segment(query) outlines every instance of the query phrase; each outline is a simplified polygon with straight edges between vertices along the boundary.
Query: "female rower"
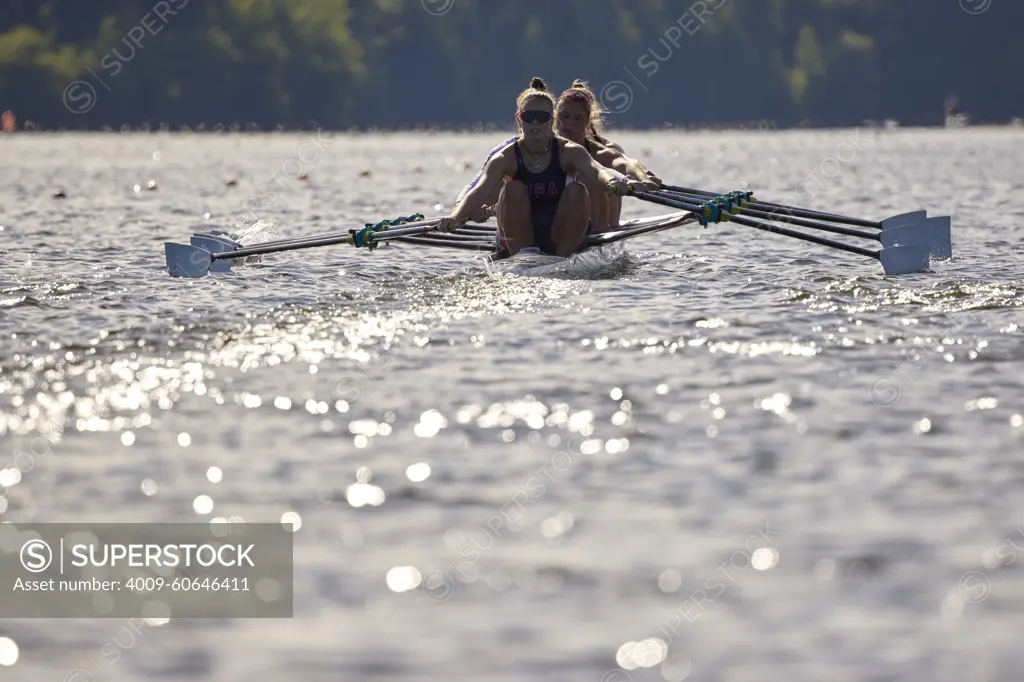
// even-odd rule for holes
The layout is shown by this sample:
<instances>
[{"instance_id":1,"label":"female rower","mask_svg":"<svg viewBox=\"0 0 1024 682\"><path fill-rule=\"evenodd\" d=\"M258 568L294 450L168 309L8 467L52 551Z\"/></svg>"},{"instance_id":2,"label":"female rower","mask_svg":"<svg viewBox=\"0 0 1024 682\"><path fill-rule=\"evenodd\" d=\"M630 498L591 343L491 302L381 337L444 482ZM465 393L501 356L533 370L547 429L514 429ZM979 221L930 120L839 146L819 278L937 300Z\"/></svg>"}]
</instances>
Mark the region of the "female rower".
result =
<instances>
[{"instance_id":1,"label":"female rower","mask_svg":"<svg viewBox=\"0 0 1024 682\"><path fill-rule=\"evenodd\" d=\"M586 143L587 150L591 152L606 148L620 152L624 160L636 165L637 167L623 163L613 165L620 157L608 154L603 154L595 158L603 165L614 168L635 179L653 181L654 185L648 185L648 189L654 189L660 186L660 179L638 162L627 158L622 147L603 136L604 128L600 105L584 81L575 80L572 87L589 95L590 106L587 114L586 136L579 136L571 129L568 136L558 129L562 125L568 130L573 126L567 122L559 122L556 113L556 132L577 144ZM492 148L485 160L484 165L473 179L463 188L455 202L456 206L483 178L485 164L494 156L516 141L518 137L511 137ZM492 206L496 209L500 196L501 186L494 188L492 195L484 199L485 205L477 214L469 217L473 222L486 222L489 216L485 209ZM531 85L548 93L547 85L537 77ZM592 207L592 226L601 217ZM615 201L616 197L609 197L613 206L621 206L621 200ZM574 114L571 107L565 107L566 114ZM616 212L612 225L617 224L618 214ZM646 178L642 177L640 172L646 172Z\"/></svg>"},{"instance_id":2,"label":"female rower","mask_svg":"<svg viewBox=\"0 0 1024 682\"><path fill-rule=\"evenodd\" d=\"M555 109L556 130L559 135L584 147L598 163L640 181L647 192L660 187L660 180L637 161L626 156L619 145L615 145L604 137L603 110L600 103L584 81L576 80L570 89L563 92L558 98ZM618 226L621 211L621 197L605 194L592 196L592 215L596 216L593 232L601 232Z\"/></svg>"},{"instance_id":3,"label":"female rower","mask_svg":"<svg viewBox=\"0 0 1024 682\"><path fill-rule=\"evenodd\" d=\"M528 246L545 252L565 257L578 249L587 233L591 211L591 195L612 192L624 194L631 188L642 189L641 185L612 170L600 166L583 147L555 135L553 129L554 100L542 79L534 78L529 87L517 97L517 122L521 134L487 160L481 180L460 198L449 216L440 222L439 229L446 231L461 223L479 217L488 199L498 192L499 245L512 256ZM567 183L568 177L575 177L576 182Z\"/></svg>"},{"instance_id":4,"label":"female rower","mask_svg":"<svg viewBox=\"0 0 1024 682\"><path fill-rule=\"evenodd\" d=\"M648 182L647 189L656 189L663 182L644 165L626 156L626 152L622 146L604 137L604 123L601 105L585 81L574 80L571 89L584 92L589 98L589 109L583 116L571 111L573 106L564 106L563 115L571 118L575 123L564 120L559 124L558 105L556 101L555 129L557 134L579 144L583 143L591 154L606 149L622 153L622 157L611 154L602 154L594 158L603 166L624 172L627 176ZM623 201L614 196L600 203L606 208L604 216L591 198L591 227L588 232L603 231L606 225L617 225ZM518 138L511 137L496 145L488 154L476 176L464 187L455 203L461 202L482 177L487 162ZM486 222L488 218L487 207L493 207L496 212L502 190L500 186L495 188L492 195L484 200L484 207L469 219L475 222ZM538 89L548 91L544 80L534 79ZM574 127L586 127L586 134L582 138ZM594 229L594 223L600 223L601 229ZM613 210L610 217L607 211L609 205ZM569 134L558 129L561 124Z\"/></svg>"}]
</instances>

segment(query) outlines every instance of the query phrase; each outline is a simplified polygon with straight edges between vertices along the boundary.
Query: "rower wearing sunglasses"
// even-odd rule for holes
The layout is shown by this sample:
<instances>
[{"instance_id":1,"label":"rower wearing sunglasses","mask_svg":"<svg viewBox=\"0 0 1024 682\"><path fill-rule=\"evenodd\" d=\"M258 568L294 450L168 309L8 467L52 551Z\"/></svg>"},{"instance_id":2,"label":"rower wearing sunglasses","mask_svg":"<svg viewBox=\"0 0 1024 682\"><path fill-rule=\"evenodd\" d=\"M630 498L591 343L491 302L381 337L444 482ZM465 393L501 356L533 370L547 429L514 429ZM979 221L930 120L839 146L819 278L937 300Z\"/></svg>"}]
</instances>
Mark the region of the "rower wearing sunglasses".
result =
<instances>
[{"instance_id":1,"label":"rower wearing sunglasses","mask_svg":"<svg viewBox=\"0 0 1024 682\"><path fill-rule=\"evenodd\" d=\"M521 134L489 158L479 182L461 197L448 217L441 221L438 229L446 231L468 220L480 218L488 199L498 192L499 245L512 256L526 248L565 257L578 249L587 233L591 212L591 193L608 192L623 195L631 188L643 189L643 185L613 170L600 166L583 147L555 135L553 129L554 100L542 79L534 78L530 86L518 96L516 118ZM573 176L578 182L566 183Z\"/></svg>"}]
</instances>

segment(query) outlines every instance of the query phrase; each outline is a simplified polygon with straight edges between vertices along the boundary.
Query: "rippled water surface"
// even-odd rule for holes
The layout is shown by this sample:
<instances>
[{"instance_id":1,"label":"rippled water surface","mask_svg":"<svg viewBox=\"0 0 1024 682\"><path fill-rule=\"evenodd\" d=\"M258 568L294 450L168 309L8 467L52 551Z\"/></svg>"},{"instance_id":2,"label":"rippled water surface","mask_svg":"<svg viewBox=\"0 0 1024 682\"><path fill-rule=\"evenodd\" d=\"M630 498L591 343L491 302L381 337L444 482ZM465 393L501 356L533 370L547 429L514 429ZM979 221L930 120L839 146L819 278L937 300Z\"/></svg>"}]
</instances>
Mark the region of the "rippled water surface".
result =
<instances>
[{"instance_id":1,"label":"rippled water surface","mask_svg":"<svg viewBox=\"0 0 1024 682\"><path fill-rule=\"evenodd\" d=\"M919 208L953 217L954 258L910 277L885 277L876 261L732 225L681 228L629 243L627 259L596 278L488 276L469 253L397 245L368 253L343 246L279 254L202 281L171 280L164 269L162 244L201 230L265 223L264 235L301 236L416 212L437 215L502 135L20 135L0 138L0 517L4 521L301 521L295 537L295 615L293 620L176 620L131 631L126 620L0 620L0 678L17 680L530 680L617 682L625 680L1017 680L1024 661L1018 642L1024 593L1017 548L1024 548L1023 466L1024 134L1020 130L852 131L621 134L621 143L667 180L720 191L751 187L762 198L875 219ZM629 217L665 211L636 201L625 206Z\"/></svg>"}]
</instances>

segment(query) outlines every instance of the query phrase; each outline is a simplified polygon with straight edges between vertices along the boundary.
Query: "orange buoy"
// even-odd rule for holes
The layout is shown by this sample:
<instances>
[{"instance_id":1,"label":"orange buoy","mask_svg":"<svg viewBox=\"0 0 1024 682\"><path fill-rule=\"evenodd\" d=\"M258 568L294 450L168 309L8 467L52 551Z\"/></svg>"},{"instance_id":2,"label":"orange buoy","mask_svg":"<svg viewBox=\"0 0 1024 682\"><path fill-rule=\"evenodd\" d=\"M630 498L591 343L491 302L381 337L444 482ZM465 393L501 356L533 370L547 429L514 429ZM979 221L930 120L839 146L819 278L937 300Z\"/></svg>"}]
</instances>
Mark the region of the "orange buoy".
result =
<instances>
[{"instance_id":1,"label":"orange buoy","mask_svg":"<svg viewBox=\"0 0 1024 682\"><path fill-rule=\"evenodd\" d=\"M3 132L8 133L15 132L16 126L16 117L9 109L0 116L0 128Z\"/></svg>"}]
</instances>

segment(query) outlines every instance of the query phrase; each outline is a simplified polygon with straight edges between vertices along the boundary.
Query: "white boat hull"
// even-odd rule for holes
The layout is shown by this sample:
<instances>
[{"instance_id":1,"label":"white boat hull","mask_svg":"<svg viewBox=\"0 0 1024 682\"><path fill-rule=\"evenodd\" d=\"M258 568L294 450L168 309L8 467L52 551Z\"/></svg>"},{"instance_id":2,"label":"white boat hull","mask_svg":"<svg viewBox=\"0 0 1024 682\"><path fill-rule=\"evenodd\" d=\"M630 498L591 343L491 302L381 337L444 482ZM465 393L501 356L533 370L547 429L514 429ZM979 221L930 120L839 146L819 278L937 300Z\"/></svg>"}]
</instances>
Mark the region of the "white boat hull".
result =
<instances>
[{"instance_id":1,"label":"white boat hull","mask_svg":"<svg viewBox=\"0 0 1024 682\"><path fill-rule=\"evenodd\" d=\"M621 241L589 249L566 257L538 253L521 253L490 263L489 268L495 274L512 274L534 276L550 276L567 275L580 276L595 275L607 270L627 257Z\"/></svg>"},{"instance_id":2,"label":"white boat hull","mask_svg":"<svg viewBox=\"0 0 1024 682\"><path fill-rule=\"evenodd\" d=\"M625 221L615 230L595 235L594 242L580 251L567 257L562 257L530 251L522 251L514 255L492 260L489 269L494 273L545 276L568 274L579 275L600 273L625 258L624 237L635 231L642 234L677 226L690 215L684 211L669 214Z\"/></svg>"}]
</instances>

